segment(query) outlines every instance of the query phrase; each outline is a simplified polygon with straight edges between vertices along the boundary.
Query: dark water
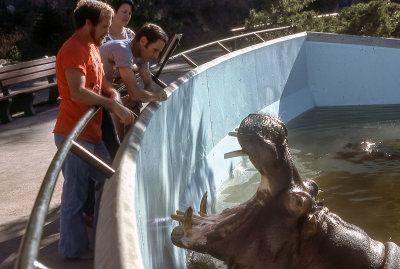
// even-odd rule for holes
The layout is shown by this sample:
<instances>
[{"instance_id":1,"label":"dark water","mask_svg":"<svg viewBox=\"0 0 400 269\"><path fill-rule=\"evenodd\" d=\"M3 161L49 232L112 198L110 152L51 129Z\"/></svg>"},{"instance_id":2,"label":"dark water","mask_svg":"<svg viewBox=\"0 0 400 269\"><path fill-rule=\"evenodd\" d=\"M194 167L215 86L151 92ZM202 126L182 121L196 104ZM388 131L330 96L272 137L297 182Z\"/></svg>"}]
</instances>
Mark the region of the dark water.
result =
<instances>
[{"instance_id":1,"label":"dark water","mask_svg":"<svg viewBox=\"0 0 400 269\"><path fill-rule=\"evenodd\" d=\"M362 228L373 238L380 241L392 241L400 244L400 106L374 106L317 108L309 111L287 124L289 132L289 145L297 166L303 178L314 178L322 192L319 195L319 199L333 212L338 214L341 218Z\"/></svg>"}]
</instances>

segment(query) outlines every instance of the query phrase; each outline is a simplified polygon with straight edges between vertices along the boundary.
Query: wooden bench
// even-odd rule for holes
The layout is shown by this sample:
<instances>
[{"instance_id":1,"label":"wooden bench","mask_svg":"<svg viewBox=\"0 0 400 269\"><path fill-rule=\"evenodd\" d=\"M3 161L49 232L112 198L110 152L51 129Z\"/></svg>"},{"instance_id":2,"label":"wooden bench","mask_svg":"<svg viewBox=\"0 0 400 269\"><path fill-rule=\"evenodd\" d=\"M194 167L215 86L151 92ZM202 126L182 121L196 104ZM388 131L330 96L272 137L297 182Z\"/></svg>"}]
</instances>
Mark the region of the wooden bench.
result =
<instances>
[{"instance_id":1,"label":"wooden bench","mask_svg":"<svg viewBox=\"0 0 400 269\"><path fill-rule=\"evenodd\" d=\"M57 103L58 93L57 84L55 79L56 71L55 67L56 57L53 56L45 58L19 63L2 67L0 67L0 86L1 90L0 95L0 120L4 123L12 122L12 113L20 111L23 111L26 116L30 116L35 114L33 103L35 93L42 90L49 89L48 103ZM41 85L35 85L35 83L39 82Z\"/></svg>"}]
</instances>

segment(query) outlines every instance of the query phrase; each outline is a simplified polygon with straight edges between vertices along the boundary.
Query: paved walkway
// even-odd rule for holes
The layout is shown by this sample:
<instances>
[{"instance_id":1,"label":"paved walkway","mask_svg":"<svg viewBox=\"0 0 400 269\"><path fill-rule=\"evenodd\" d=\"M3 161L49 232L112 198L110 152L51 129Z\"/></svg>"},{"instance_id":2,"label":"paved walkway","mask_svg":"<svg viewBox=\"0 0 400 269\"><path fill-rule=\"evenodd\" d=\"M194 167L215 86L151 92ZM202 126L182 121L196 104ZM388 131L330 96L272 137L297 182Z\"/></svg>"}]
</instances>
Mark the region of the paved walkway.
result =
<instances>
[{"instance_id":1,"label":"paved walkway","mask_svg":"<svg viewBox=\"0 0 400 269\"><path fill-rule=\"evenodd\" d=\"M36 107L37 115L32 117L16 116L10 124L0 124L0 224L0 268L13 268L21 239L24 232L27 220L40 187L43 178L56 151L56 146L54 145L52 132L58 112L58 105L44 105ZM59 235L58 221L61 192L63 180L61 174L55 188L42 238L40 254L38 260L51 268L92 268L93 261L72 261L66 260L57 254L57 246Z\"/></svg>"}]
</instances>

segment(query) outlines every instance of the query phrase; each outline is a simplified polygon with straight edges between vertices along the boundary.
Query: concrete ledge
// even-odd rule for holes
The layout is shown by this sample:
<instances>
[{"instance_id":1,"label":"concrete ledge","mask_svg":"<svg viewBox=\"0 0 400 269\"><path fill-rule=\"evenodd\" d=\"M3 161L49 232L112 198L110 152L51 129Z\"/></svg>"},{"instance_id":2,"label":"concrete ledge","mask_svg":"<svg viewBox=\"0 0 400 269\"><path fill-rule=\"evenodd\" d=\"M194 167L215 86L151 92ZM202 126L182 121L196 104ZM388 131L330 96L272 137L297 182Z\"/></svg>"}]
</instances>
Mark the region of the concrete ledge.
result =
<instances>
[{"instance_id":1,"label":"concrete ledge","mask_svg":"<svg viewBox=\"0 0 400 269\"><path fill-rule=\"evenodd\" d=\"M365 36L347 35L339 34L325 33L311 32L307 32L307 41L344 44L361 45L378 47L395 48L400 48L400 40L398 39L391 38L369 37Z\"/></svg>"}]
</instances>

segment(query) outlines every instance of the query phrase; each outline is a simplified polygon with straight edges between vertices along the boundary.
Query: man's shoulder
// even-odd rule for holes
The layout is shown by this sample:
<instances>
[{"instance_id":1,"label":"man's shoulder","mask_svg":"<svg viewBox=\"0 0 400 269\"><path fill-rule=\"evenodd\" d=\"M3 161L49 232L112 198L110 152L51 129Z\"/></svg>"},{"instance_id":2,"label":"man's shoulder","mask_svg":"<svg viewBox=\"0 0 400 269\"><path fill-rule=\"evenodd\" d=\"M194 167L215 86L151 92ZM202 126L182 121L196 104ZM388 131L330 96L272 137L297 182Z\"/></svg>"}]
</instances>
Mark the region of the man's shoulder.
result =
<instances>
[{"instance_id":1,"label":"man's shoulder","mask_svg":"<svg viewBox=\"0 0 400 269\"><path fill-rule=\"evenodd\" d=\"M80 41L76 39L73 34L69 39L65 41L61 48L60 47L59 53L66 54L74 55L80 52L84 52L85 50L85 48Z\"/></svg>"},{"instance_id":2,"label":"man's shoulder","mask_svg":"<svg viewBox=\"0 0 400 269\"><path fill-rule=\"evenodd\" d=\"M100 54L104 62L104 59L113 59L113 61L120 63L122 62L131 61L133 57L131 47L129 40L114 40L106 43L99 47Z\"/></svg>"},{"instance_id":3,"label":"man's shoulder","mask_svg":"<svg viewBox=\"0 0 400 269\"><path fill-rule=\"evenodd\" d=\"M113 50L118 49L129 49L131 46L131 40L125 39L121 40L115 40L109 41L105 43L101 46L99 47L100 51L104 50L113 49Z\"/></svg>"}]
</instances>

